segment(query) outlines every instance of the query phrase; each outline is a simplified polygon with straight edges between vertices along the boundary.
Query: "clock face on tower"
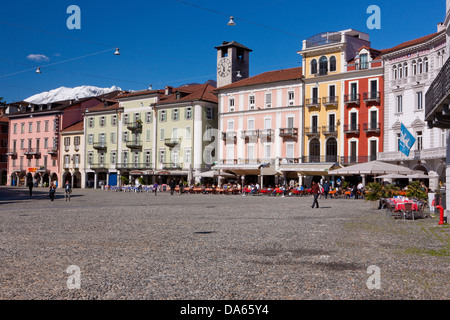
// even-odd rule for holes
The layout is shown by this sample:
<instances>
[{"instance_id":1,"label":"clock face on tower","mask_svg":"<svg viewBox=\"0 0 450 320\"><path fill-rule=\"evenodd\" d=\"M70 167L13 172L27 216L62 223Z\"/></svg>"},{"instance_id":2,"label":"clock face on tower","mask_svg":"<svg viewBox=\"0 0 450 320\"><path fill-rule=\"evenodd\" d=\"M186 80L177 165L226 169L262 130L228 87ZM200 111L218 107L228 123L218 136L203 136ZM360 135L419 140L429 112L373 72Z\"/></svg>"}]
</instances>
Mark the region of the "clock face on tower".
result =
<instances>
[{"instance_id":1,"label":"clock face on tower","mask_svg":"<svg viewBox=\"0 0 450 320\"><path fill-rule=\"evenodd\" d=\"M218 72L219 76L223 77L227 77L230 74L231 70L231 61L227 58L223 58L219 61L218 68Z\"/></svg>"}]
</instances>

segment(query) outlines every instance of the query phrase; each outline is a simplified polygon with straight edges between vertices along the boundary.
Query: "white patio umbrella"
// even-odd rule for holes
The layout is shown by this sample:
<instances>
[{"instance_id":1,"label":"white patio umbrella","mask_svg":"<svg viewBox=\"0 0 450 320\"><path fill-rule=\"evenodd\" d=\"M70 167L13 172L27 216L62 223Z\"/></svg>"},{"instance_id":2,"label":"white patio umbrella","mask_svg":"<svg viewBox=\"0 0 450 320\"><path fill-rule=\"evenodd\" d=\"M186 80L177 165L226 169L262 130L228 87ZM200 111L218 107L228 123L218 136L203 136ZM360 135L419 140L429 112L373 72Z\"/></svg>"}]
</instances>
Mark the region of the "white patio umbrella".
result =
<instances>
[{"instance_id":1,"label":"white patio umbrella","mask_svg":"<svg viewBox=\"0 0 450 320\"><path fill-rule=\"evenodd\" d=\"M228 178L229 177L236 177L236 175L232 174L217 170L210 170L212 171L208 171L201 173L195 174L195 176L199 177L212 178L217 177L219 176Z\"/></svg>"},{"instance_id":2,"label":"white patio umbrella","mask_svg":"<svg viewBox=\"0 0 450 320\"><path fill-rule=\"evenodd\" d=\"M429 179L430 177L429 175L425 175L425 174L421 172L419 173L412 174L407 176L407 178L418 179Z\"/></svg>"},{"instance_id":3,"label":"white patio umbrella","mask_svg":"<svg viewBox=\"0 0 450 320\"><path fill-rule=\"evenodd\" d=\"M408 176L399 174L388 174L386 175L378 176L375 178L380 179L408 179Z\"/></svg>"},{"instance_id":4,"label":"white patio umbrella","mask_svg":"<svg viewBox=\"0 0 450 320\"><path fill-rule=\"evenodd\" d=\"M327 175L373 175L398 174L402 174L406 175L415 173L417 172L406 167L392 164L379 161L373 161L371 162L363 163L350 166L335 170L329 171Z\"/></svg>"}]
</instances>

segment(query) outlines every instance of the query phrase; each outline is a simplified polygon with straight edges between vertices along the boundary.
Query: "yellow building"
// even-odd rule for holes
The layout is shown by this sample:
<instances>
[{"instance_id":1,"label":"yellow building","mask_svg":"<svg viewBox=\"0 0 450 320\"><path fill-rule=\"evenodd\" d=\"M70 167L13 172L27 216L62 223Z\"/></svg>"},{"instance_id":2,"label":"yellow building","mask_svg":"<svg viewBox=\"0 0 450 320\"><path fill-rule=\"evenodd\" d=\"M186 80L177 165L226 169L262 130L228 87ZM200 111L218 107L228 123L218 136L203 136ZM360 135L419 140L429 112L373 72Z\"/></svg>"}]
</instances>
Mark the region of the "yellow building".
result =
<instances>
[{"instance_id":1,"label":"yellow building","mask_svg":"<svg viewBox=\"0 0 450 320\"><path fill-rule=\"evenodd\" d=\"M342 31L321 33L303 41L303 48L298 53L302 56L305 87L305 118L304 151L303 163L320 164L335 164L339 162L339 157L344 154L344 136L343 132L345 81L345 75L347 68L347 62L355 58L356 51L363 46L370 46L369 35L350 29Z\"/></svg>"}]
</instances>

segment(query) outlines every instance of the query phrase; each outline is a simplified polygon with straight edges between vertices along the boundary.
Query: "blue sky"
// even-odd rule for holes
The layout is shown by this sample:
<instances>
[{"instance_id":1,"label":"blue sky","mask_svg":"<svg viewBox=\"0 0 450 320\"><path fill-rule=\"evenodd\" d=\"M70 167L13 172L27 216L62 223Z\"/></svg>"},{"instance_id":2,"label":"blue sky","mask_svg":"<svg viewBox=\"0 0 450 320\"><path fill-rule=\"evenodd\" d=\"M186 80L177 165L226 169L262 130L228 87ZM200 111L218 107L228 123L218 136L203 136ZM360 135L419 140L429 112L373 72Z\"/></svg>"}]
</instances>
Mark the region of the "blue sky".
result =
<instances>
[{"instance_id":1,"label":"blue sky","mask_svg":"<svg viewBox=\"0 0 450 320\"><path fill-rule=\"evenodd\" d=\"M213 1L209 0L123 1L50 0L34 1L24 1L2 2L0 10L0 31L2 42L0 53L0 97L9 102L23 100L35 94L63 86L70 87L85 85L108 87L115 85L125 90L142 90L152 84L154 88L162 88L166 85L177 86L189 83L203 83L216 77L216 52L214 47L225 41L237 41L252 49L250 64L250 76L267 71L300 66L301 59L297 53L301 48L302 40L321 32L342 30L352 28L369 34L374 48L381 49L389 48L403 42L436 32L438 22L443 22L445 15L445 0L417 1L364 0L360 1L246 0ZM81 10L81 30L68 30L66 21L71 16L65 12L70 5L77 5ZM381 30L369 30L366 23L369 16L366 11L371 4L381 8ZM75 60L42 68L42 74L35 73L35 68L71 59ZM235 16L236 26L227 26L229 15ZM114 47L120 48L121 56L114 56ZM106 50L113 50L100 54L92 55Z\"/></svg>"}]
</instances>

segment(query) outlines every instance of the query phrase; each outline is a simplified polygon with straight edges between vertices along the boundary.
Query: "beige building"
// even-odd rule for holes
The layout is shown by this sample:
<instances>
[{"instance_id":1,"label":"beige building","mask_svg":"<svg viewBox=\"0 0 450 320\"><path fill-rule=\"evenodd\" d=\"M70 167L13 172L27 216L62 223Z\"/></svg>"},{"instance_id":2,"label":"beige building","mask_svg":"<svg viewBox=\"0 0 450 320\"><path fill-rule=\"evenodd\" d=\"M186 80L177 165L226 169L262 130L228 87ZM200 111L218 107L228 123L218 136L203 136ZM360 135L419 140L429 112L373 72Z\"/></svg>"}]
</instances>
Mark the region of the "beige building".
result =
<instances>
[{"instance_id":1,"label":"beige building","mask_svg":"<svg viewBox=\"0 0 450 320\"><path fill-rule=\"evenodd\" d=\"M86 184L85 180L84 167L85 147L84 138L84 121L81 121L61 131L61 141L62 145L61 150L60 166L62 170L61 174L62 178L62 182L61 187L63 187L68 180L72 187L73 188L85 188Z\"/></svg>"}]
</instances>

